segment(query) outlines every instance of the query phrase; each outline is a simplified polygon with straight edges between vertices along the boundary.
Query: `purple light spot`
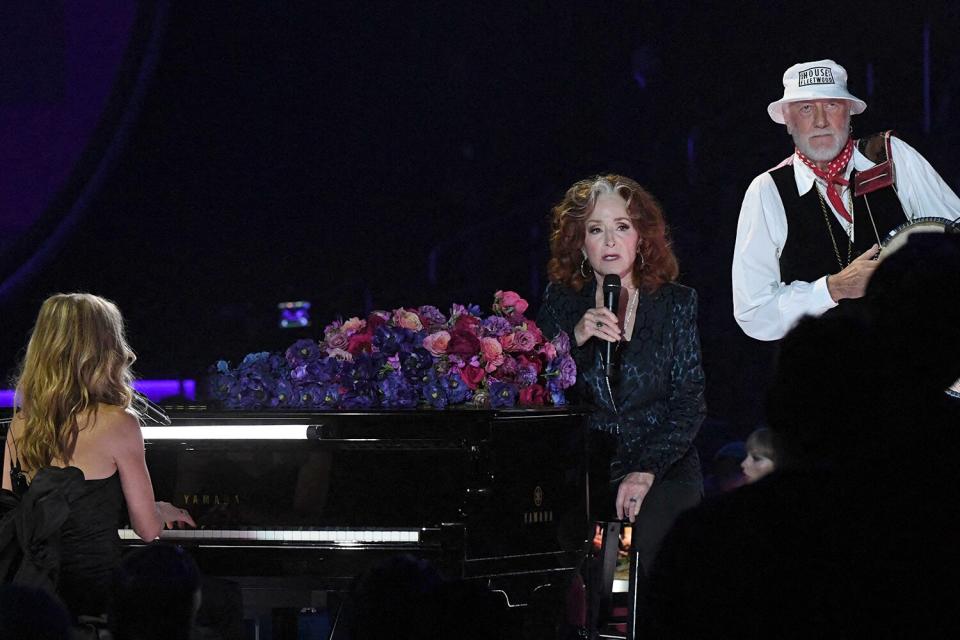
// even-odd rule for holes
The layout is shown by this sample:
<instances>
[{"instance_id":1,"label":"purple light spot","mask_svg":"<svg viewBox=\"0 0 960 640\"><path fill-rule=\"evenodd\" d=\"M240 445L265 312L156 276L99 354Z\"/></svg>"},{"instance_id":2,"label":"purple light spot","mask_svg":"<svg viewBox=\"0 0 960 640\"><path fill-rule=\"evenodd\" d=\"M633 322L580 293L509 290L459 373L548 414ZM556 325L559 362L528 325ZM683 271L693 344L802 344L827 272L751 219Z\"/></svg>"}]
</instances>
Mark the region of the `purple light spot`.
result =
<instances>
[{"instance_id":1,"label":"purple light spot","mask_svg":"<svg viewBox=\"0 0 960 640\"><path fill-rule=\"evenodd\" d=\"M182 396L190 400L195 400L195 381L191 379L182 380L178 379L155 379L151 380L138 380L134 382L134 388L154 402L159 402L170 396Z\"/></svg>"},{"instance_id":2,"label":"purple light spot","mask_svg":"<svg viewBox=\"0 0 960 640\"><path fill-rule=\"evenodd\" d=\"M154 402L160 402L171 396L181 396L192 401L196 399L196 381L192 379L151 379L147 380L135 380L133 387ZM0 408L6 408L13 407L14 401L14 389L0 389Z\"/></svg>"},{"instance_id":3,"label":"purple light spot","mask_svg":"<svg viewBox=\"0 0 960 640\"><path fill-rule=\"evenodd\" d=\"M866 89L868 97L872 97L874 92L874 67L873 63L867 63L866 70Z\"/></svg>"}]
</instances>

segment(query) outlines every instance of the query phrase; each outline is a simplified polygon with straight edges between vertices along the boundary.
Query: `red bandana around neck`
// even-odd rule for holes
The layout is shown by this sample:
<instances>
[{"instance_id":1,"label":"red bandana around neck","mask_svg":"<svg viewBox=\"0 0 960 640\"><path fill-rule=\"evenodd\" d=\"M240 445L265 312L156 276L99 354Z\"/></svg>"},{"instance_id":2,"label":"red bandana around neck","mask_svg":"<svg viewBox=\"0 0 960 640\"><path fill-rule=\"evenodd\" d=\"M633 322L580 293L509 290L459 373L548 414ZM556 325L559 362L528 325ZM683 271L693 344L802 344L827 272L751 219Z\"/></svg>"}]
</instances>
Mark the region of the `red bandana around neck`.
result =
<instances>
[{"instance_id":1,"label":"red bandana around neck","mask_svg":"<svg viewBox=\"0 0 960 640\"><path fill-rule=\"evenodd\" d=\"M844 171L852 156L853 150L853 140L848 138L847 143L835 158L828 163L826 171L820 169L797 148L796 155L813 171L816 176L825 181L827 197L834 208L847 222L852 222L852 217L846 209L835 185L839 184L845 186L849 185L849 181L842 177Z\"/></svg>"}]
</instances>

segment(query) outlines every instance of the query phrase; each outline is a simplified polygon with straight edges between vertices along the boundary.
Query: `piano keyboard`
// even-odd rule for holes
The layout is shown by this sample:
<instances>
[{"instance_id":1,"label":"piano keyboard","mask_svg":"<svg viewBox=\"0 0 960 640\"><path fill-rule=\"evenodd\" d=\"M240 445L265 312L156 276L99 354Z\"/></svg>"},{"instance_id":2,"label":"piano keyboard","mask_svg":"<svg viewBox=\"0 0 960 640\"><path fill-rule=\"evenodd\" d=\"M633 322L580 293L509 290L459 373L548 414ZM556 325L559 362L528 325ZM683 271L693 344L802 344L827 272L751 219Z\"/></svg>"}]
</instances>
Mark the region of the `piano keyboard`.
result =
<instances>
[{"instance_id":1,"label":"piano keyboard","mask_svg":"<svg viewBox=\"0 0 960 640\"><path fill-rule=\"evenodd\" d=\"M377 529L275 530L262 530L238 529L234 530L214 529L170 529L161 531L160 539L166 541L219 542L223 543L238 542L308 543L321 542L344 544L385 543L420 543L420 529L397 530ZM132 529L118 529L121 540L141 541Z\"/></svg>"}]
</instances>

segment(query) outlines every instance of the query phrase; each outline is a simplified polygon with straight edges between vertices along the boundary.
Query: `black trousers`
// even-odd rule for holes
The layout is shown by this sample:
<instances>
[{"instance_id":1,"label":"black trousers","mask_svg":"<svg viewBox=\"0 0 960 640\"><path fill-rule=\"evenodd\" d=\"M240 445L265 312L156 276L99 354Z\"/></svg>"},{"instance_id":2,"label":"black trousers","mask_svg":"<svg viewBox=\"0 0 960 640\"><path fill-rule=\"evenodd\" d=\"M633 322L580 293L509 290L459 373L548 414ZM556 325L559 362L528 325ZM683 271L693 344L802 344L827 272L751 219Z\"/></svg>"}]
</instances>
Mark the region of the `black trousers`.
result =
<instances>
[{"instance_id":1,"label":"black trousers","mask_svg":"<svg viewBox=\"0 0 960 640\"><path fill-rule=\"evenodd\" d=\"M668 470L663 478L657 478L644 500L632 529L632 546L637 549L639 558L645 571L649 571L663 539L681 513L699 503L703 495L702 478L689 479L672 479ZM616 462L617 441L616 436L602 432L592 432L590 447L590 504L592 518L597 521L616 520L615 503L621 477L611 478L611 462L616 476L620 476Z\"/></svg>"}]
</instances>

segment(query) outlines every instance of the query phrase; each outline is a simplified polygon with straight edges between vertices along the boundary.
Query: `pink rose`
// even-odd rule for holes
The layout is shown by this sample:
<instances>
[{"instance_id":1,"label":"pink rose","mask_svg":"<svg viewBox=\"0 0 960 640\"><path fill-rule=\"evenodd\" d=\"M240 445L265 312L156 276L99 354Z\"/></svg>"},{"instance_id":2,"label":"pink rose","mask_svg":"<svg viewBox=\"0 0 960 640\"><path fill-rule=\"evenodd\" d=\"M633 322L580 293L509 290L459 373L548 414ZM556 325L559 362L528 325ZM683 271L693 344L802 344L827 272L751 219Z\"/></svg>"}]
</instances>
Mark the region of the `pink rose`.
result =
<instances>
[{"instance_id":1,"label":"pink rose","mask_svg":"<svg viewBox=\"0 0 960 640\"><path fill-rule=\"evenodd\" d=\"M472 391L476 389L485 376L485 371L481 368L472 365L468 365L459 371L465 383Z\"/></svg>"},{"instance_id":2,"label":"pink rose","mask_svg":"<svg viewBox=\"0 0 960 640\"><path fill-rule=\"evenodd\" d=\"M416 331L422 330L423 326L418 315L415 313L402 308L394 310L393 315L393 321L395 325L399 327Z\"/></svg>"},{"instance_id":3,"label":"pink rose","mask_svg":"<svg viewBox=\"0 0 960 640\"><path fill-rule=\"evenodd\" d=\"M522 314L528 309L528 303L518 293L511 291L497 291L495 294L495 301L494 306L506 315Z\"/></svg>"},{"instance_id":4,"label":"pink rose","mask_svg":"<svg viewBox=\"0 0 960 640\"><path fill-rule=\"evenodd\" d=\"M352 362L353 356L350 352L339 348L334 348L327 351L328 356L336 359L341 361L345 361Z\"/></svg>"},{"instance_id":5,"label":"pink rose","mask_svg":"<svg viewBox=\"0 0 960 640\"><path fill-rule=\"evenodd\" d=\"M345 349L348 344L348 339L347 335L340 331L332 331L325 334L325 342L329 350L330 349Z\"/></svg>"},{"instance_id":6,"label":"pink rose","mask_svg":"<svg viewBox=\"0 0 960 640\"><path fill-rule=\"evenodd\" d=\"M353 317L344 322L342 329L348 336L350 336L362 330L366 325L365 321L356 317Z\"/></svg>"},{"instance_id":7,"label":"pink rose","mask_svg":"<svg viewBox=\"0 0 960 640\"><path fill-rule=\"evenodd\" d=\"M502 346L504 351L511 352L515 351L515 337L513 333L509 333L499 337L499 340Z\"/></svg>"},{"instance_id":8,"label":"pink rose","mask_svg":"<svg viewBox=\"0 0 960 640\"><path fill-rule=\"evenodd\" d=\"M545 342L541 348L541 352L546 357L549 362L555 359L557 355L557 350L555 346L552 342Z\"/></svg>"},{"instance_id":9,"label":"pink rose","mask_svg":"<svg viewBox=\"0 0 960 640\"><path fill-rule=\"evenodd\" d=\"M487 373L491 373L504 362L503 349L498 339L490 337L485 337L481 339L481 351L485 364L485 369Z\"/></svg>"},{"instance_id":10,"label":"pink rose","mask_svg":"<svg viewBox=\"0 0 960 640\"><path fill-rule=\"evenodd\" d=\"M423 340L423 346L434 356L438 356L446 354L449 343L451 339L451 335L446 331L439 331L429 335Z\"/></svg>"},{"instance_id":11,"label":"pink rose","mask_svg":"<svg viewBox=\"0 0 960 640\"><path fill-rule=\"evenodd\" d=\"M534 321L530 320L525 320L525 329L533 335L535 342L539 343L545 341L544 335Z\"/></svg>"},{"instance_id":12,"label":"pink rose","mask_svg":"<svg viewBox=\"0 0 960 640\"><path fill-rule=\"evenodd\" d=\"M537 341L535 335L529 331L524 330L514 333L515 339L515 350L518 351L525 352L532 351L536 345Z\"/></svg>"}]
</instances>

